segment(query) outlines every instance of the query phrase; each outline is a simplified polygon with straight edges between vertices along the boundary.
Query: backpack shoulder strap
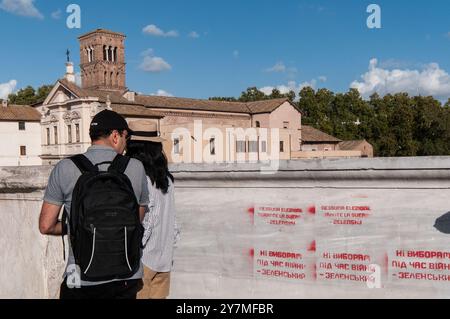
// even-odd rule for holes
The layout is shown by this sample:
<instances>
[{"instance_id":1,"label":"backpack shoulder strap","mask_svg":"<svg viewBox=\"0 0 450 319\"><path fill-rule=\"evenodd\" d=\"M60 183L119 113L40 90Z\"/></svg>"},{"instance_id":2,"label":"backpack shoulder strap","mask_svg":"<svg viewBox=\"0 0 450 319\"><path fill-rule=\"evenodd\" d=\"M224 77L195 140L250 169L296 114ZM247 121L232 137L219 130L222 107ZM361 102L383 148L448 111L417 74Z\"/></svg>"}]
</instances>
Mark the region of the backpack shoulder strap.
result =
<instances>
[{"instance_id":1,"label":"backpack shoulder strap","mask_svg":"<svg viewBox=\"0 0 450 319\"><path fill-rule=\"evenodd\" d=\"M114 171L123 174L125 171L127 167L130 160L130 157L124 156L120 154L118 154L114 159L108 169L109 172Z\"/></svg>"},{"instance_id":2,"label":"backpack shoulder strap","mask_svg":"<svg viewBox=\"0 0 450 319\"><path fill-rule=\"evenodd\" d=\"M88 158L82 154L78 154L80 155L76 155L70 158L77 167L82 173L89 172L98 172L98 167L94 166Z\"/></svg>"}]
</instances>

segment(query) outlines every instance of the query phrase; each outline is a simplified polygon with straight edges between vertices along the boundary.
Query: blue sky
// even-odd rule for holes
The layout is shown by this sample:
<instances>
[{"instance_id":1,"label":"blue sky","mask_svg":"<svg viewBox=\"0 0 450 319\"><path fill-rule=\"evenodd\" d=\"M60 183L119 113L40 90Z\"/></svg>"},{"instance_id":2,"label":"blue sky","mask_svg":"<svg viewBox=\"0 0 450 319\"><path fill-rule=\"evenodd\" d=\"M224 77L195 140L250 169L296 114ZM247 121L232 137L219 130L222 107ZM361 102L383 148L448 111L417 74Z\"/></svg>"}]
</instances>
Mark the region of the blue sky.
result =
<instances>
[{"instance_id":1,"label":"blue sky","mask_svg":"<svg viewBox=\"0 0 450 319\"><path fill-rule=\"evenodd\" d=\"M64 74L65 52L68 47L72 53L72 59L78 70L79 56L77 37L98 27L126 33L127 85L130 89L147 94L166 93L182 97L205 98L212 96L237 96L248 87L255 86L266 91L276 86L283 90L294 87L297 92L303 85L311 85L316 88L325 87L338 92L347 91L351 86L359 89L365 97L376 91L382 94L399 91L435 96L443 100L450 98L450 2L441 0L415 1L398 0L394 1L333 0L307 1L233 0L221 1L205 0L177 1L133 0L126 1L0 0L0 96L9 90L16 90L28 85L36 86L53 83ZM66 8L71 2L81 6L81 29L69 29L66 25ZM366 22L369 15L365 10L371 2L381 6L381 29L368 29Z\"/></svg>"}]
</instances>

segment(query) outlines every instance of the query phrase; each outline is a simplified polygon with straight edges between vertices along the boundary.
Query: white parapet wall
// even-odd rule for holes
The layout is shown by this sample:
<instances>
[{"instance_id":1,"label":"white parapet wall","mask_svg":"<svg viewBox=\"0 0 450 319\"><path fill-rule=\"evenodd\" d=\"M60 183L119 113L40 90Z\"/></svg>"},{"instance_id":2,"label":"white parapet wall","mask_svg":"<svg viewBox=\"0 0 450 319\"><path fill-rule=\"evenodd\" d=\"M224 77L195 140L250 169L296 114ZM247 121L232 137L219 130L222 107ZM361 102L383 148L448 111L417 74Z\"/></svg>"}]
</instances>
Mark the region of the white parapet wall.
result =
<instances>
[{"instance_id":1,"label":"white parapet wall","mask_svg":"<svg viewBox=\"0 0 450 319\"><path fill-rule=\"evenodd\" d=\"M281 162L279 170L271 174L261 173L261 166L257 164L181 164L170 166L176 180L176 201L178 221L182 229L181 240L175 250L175 259L170 298L450 298L450 235L445 233L448 225L435 223L437 219L450 211L450 157L420 158L350 159L291 161ZM47 238L39 234L37 223L42 194L51 167L31 167L27 168L0 168L0 229L2 244L0 251L0 298L56 298L63 271L61 238Z\"/></svg>"}]
</instances>

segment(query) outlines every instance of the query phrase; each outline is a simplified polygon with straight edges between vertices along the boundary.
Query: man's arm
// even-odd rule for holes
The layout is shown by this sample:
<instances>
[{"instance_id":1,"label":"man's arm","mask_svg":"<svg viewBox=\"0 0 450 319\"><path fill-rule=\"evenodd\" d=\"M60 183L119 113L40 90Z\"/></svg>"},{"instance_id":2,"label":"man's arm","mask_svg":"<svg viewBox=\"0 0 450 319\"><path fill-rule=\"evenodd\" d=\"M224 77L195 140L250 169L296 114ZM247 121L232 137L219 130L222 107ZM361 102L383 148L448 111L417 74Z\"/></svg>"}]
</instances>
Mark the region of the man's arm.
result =
<instances>
[{"instance_id":1,"label":"man's arm","mask_svg":"<svg viewBox=\"0 0 450 319\"><path fill-rule=\"evenodd\" d=\"M140 206L139 210L140 220L142 224L143 221L145 216L146 208L145 206Z\"/></svg>"},{"instance_id":2,"label":"man's arm","mask_svg":"<svg viewBox=\"0 0 450 319\"><path fill-rule=\"evenodd\" d=\"M61 206L56 205L48 203L44 201L42 206L40 215L39 220L39 229L41 234L45 235L62 236L62 223L57 221L60 213Z\"/></svg>"}]
</instances>

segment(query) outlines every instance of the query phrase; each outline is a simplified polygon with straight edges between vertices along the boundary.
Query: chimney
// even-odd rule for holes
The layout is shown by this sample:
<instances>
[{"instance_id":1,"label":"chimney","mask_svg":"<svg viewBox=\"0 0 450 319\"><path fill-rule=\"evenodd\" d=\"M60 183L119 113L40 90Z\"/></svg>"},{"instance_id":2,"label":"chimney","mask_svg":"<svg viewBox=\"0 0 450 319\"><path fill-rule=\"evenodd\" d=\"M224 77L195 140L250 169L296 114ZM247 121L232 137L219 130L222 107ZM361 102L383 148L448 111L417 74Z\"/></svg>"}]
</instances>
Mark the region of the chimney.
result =
<instances>
[{"instance_id":1,"label":"chimney","mask_svg":"<svg viewBox=\"0 0 450 319\"><path fill-rule=\"evenodd\" d=\"M65 78L68 82L75 83L75 78L74 67L72 62L67 62L66 65L66 71Z\"/></svg>"},{"instance_id":2,"label":"chimney","mask_svg":"<svg viewBox=\"0 0 450 319\"><path fill-rule=\"evenodd\" d=\"M8 107L8 100L7 99L3 99L2 102L2 107L6 107L4 108Z\"/></svg>"}]
</instances>

